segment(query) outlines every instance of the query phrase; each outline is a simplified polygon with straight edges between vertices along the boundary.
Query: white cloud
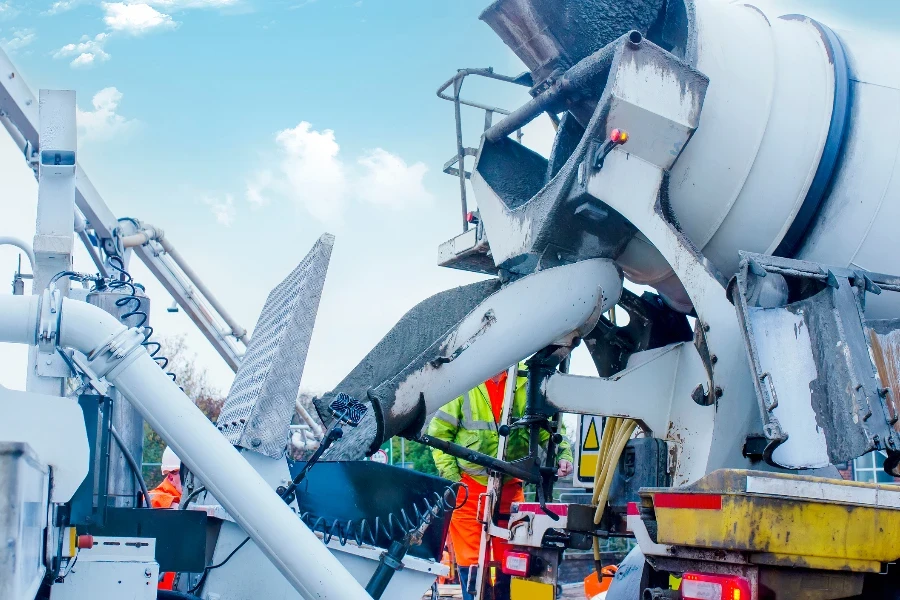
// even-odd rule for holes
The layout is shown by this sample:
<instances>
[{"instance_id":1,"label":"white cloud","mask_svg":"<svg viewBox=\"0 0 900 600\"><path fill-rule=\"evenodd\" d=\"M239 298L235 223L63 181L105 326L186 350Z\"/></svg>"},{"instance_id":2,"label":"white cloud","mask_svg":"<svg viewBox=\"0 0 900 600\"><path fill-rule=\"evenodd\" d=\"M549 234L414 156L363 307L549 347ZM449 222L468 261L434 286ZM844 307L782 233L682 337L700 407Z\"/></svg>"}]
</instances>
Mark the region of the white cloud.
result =
<instances>
[{"instance_id":1,"label":"white cloud","mask_svg":"<svg viewBox=\"0 0 900 600\"><path fill-rule=\"evenodd\" d=\"M51 5L51 7L43 14L50 15L54 15L69 11L77 6L81 0L58 0Z\"/></svg>"},{"instance_id":2,"label":"white cloud","mask_svg":"<svg viewBox=\"0 0 900 600\"><path fill-rule=\"evenodd\" d=\"M122 2L107 3L102 4L105 12L104 21L111 31L118 31L138 35L159 29L173 29L177 24L170 15L158 11L148 4L144 3L127 4Z\"/></svg>"},{"instance_id":3,"label":"white cloud","mask_svg":"<svg viewBox=\"0 0 900 600\"><path fill-rule=\"evenodd\" d=\"M175 10L193 8L222 8L237 5L241 0L146 0L147 4L163 7L167 10Z\"/></svg>"},{"instance_id":4,"label":"white cloud","mask_svg":"<svg viewBox=\"0 0 900 600\"><path fill-rule=\"evenodd\" d=\"M247 200L256 205L265 204L271 196L284 197L304 208L314 217L325 222L339 221L348 190L344 163L338 158L339 149L333 130L315 131L310 123L303 121L294 128L280 131L275 138L279 153L282 157L275 173L263 170L255 175L247 187Z\"/></svg>"},{"instance_id":5,"label":"white cloud","mask_svg":"<svg viewBox=\"0 0 900 600\"><path fill-rule=\"evenodd\" d=\"M230 194L226 194L223 201L209 197L204 197L203 202L210 208L218 223L226 227L230 227L233 223L236 216L236 210L234 205L233 196Z\"/></svg>"},{"instance_id":6,"label":"white cloud","mask_svg":"<svg viewBox=\"0 0 900 600\"><path fill-rule=\"evenodd\" d=\"M268 199L265 194L268 188L273 184L274 180L273 175L271 170L266 169L258 172L248 181L246 188L246 195L247 199L254 208L262 207L268 203Z\"/></svg>"},{"instance_id":7,"label":"white cloud","mask_svg":"<svg viewBox=\"0 0 900 600\"><path fill-rule=\"evenodd\" d=\"M395 208L401 208L432 200L432 196L424 187L423 178L428 169L424 163L419 162L409 166L402 158L383 149L378 148L369 152L356 162L363 167L364 172L357 185L357 194L364 200L380 206Z\"/></svg>"},{"instance_id":8,"label":"white cloud","mask_svg":"<svg viewBox=\"0 0 900 600\"><path fill-rule=\"evenodd\" d=\"M32 29L24 29L14 31L12 37L9 39L5 39L0 40L0 46L8 53L12 54L30 44L36 39L36 35Z\"/></svg>"},{"instance_id":9,"label":"white cloud","mask_svg":"<svg viewBox=\"0 0 900 600\"><path fill-rule=\"evenodd\" d=\"M101 33L91 38L86 35L82 37L78 43L71 43L66 45L61 48L54 54L54 58L63 58L74 57L70 64L73 68L77 68L91 66L97 63L109 60L110 56L104 49L105 44L109 37L109 33Z\"/></svg>"},{"instance_id":10,"label":"white cloud","mask_svg":"<svg viewBox=\"0 0 900 600\"><path fill-rule=\"evenodd\" d=\"M281 159L274 169L264 169L257 172L248 180L246 187L246 200L257 209L273 200L282 199L292 201L318 220L328 223L339 222L348 200L351 196L376 205L399 209L418 203L431 200L433 196L424 188L423 177L428 168L422 163L408 164L400 157L380 148L368 152L353 163L347 163L340 157L340 149L333 130L316 131L309 122L303 121L293 128L280 131L276 134L277 154Z\"/></svg>"},{"instance_id":11,"label":"white cloud","mask_svg":"<svg viewBox=\"0 0 900 600\"><path fill-rule=\"evenodd\" d=\"M0 3L0 20L11 19L15 17L20 13L19 9L14 6L12 0L2 0Z\"/></svg>"},{"instance_id":12,"label":"white cloud","mask_svg":"<svg viewBox=\"0 0 900 600\"><path fill-rule=\"evenodd\" d=\"M76 106L76 116L79 132L79 141L106 141L125 134L137 124L136 120L126 118L116 112L123 95L116 87L107 87L96 93L92 99L93 110L83 111Z\"/></svg>"}]
</instances>

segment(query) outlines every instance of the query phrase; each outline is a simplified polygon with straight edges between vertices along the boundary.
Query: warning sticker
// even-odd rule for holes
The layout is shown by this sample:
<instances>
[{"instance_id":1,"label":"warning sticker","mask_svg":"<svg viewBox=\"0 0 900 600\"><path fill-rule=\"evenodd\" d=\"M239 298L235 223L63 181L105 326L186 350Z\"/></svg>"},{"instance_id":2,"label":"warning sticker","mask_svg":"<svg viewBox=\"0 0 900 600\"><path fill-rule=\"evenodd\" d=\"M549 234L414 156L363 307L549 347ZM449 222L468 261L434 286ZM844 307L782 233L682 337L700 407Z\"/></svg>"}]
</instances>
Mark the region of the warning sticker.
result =
<instances>
[{"instance_id":1,"label":"warning sticker","mask_svg":"<svg viewBox=\"0 0 900 600\"><path fill-rule=\"evenodd\" d=\"M576 462L574 483L582 487L589 488L593 487L594 478L598 461L600 445L600 435L602 427L602 417L590 415L581 415L579 418L580 422L578 431L579 435L576 451Z\"/></svg>"}]
</instances>

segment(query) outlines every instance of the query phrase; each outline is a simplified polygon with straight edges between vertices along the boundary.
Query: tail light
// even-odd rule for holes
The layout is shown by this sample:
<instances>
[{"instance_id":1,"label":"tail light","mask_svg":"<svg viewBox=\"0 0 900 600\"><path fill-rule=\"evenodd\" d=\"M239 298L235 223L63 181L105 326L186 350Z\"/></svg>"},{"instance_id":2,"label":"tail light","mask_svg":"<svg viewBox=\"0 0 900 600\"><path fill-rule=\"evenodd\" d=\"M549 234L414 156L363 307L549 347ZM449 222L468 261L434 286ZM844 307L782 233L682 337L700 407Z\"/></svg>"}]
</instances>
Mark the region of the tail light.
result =
<instances>
[{"instance_id":1,"label":"tail light","mask_svg":"<svg viewBox=\"0 0 900 600\"><path fill-rule=\"evenodd\" d=\"M503 557L502 568L502 572L509 575L521 577L528 577L531 565L531 555L526 552L506 551Z\"/></svg>"},{"instance_id":2,"label":"tail light","mask_svg":"<svg viewBox=\"0 0 900 600\"><path fill-rule=\"evenodd\" d=\"M750 583L745 579L738 576L695 573L684 573L680 588L682 600L751 600Z\"/></svg>"}]
</instances>

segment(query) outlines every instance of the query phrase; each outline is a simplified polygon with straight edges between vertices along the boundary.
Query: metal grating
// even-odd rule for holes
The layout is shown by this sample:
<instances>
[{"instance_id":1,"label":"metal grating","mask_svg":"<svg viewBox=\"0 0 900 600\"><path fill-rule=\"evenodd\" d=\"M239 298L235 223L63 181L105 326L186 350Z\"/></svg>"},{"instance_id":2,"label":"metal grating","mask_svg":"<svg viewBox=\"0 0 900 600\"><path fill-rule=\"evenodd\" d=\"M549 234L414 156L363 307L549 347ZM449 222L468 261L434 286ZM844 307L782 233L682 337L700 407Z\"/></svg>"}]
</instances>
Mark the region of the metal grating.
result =
<instances>
[{"instance_id":1,"label":"metal grating","mask_svg":"<svg viewBox=\"0 0 900 600\"><path fill-rule=\"evenodd\" d=\"M218 428L232 444L275 458L283 456L290 434L290 424L334 242L334 235L324 233L295 270L270 293L261 313L246 353L236 375L217 423Z\"/></svg>"}]
</instances>

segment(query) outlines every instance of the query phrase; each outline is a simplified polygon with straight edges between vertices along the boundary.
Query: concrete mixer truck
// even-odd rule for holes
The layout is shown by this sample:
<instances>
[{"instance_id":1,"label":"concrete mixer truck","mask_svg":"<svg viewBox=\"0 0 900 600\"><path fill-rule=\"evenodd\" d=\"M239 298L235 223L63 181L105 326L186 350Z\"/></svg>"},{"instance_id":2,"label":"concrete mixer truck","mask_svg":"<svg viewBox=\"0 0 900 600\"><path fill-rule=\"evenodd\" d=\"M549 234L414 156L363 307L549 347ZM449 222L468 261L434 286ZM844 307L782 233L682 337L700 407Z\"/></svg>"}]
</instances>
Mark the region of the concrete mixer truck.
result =
<instances>
[{"instance_id":1,"label":"concrete mixer truck","mask_svg":"<svg viewBox=\"0 0 900 600\"><path fill-rule=\"evenodd\" d=\"M29 249L36 291L0 296L0 341L31 346L27 392L0 389L0 464L6 487L0 501L0 596L14 598L170 597L239 600L246 598L418 598L444 569L439 561L460 484L361 460L398 435L485 468L488 492L475 498L483 527L479 575L470 579L473 595L485 599L492 569L510 574L513 599L555 599L567 551L594 551L596 584L604 584L600 541L624 536L636 544L608 583L605 599L766 600L900 597L900 489L883 481L900 475L900 287L900 240L892 228L900 215L900 51L897 44L805 16L713 0L496 0L480 17L528 67L524 74L508 77L486 68L462 68L437 91L455 107L456 150L443 169L459 181L463 231L438 247L438 265L482 274L483 280L435 295L412 308L337 386L296 411L297 394L333 242L328 234L269 296L252 337L232 319L158 227L112 214L77 163L74 93L44 90L36 98L1 51L0 120L39 179L37 236ZM167 375L147 325L146 296L126 269L130 255L140 258L238 373L215 426ZM428 420L447 403L503 370L513 376L524 361L525 414L512 417L510 393L496 426L499 454L490 456L426 434ZM144 420L181 458L186 511L143 511L135 501ZM563 414L579 415L576 479L588 492L559 499L554 458ZM479 76L526 89L531 99L509 111L462 95L463 82ZM527 148L516 133L536 119L551 119L556 135L547 157ZM533 485L535 501L514 504L501 527L499 500L503 475ZM597 373L591 376L569 374L567 362L577 347L586 347ZM71 271L74 233L82 240L98 273ZM867 481L846 481L838 467L874 455ZM462 118L482 110L484 127L477 145L466 146ZM285 459L292 430L312 455L303 465ZM528 456L508 461L504 441L525 431ZM175 590L157 592L151 585L161 570L176 574ZM488 556L490 536L507 539L511 550L499 557Z\"/></svg>"},{"instance_id":2,"label":"concrete mixer truck","mask_svg":"<svg viewBox=\"0 0 900 600\"><path fill-rule=\"evenodd\" d=\"M459 179L463 232L439 246L439 265L492 276L486 281L436 296L415 307L335 390L372 401L371 423L354 431L343 456L372 451L397 434L536 485L536 502L514 506L508 527L497 526L497 484L481 503L485 534L507 538L514 547L499 566L513 577L513 597L553 598L563 549L593 546L607 536L632 535L639 544L618 571L606 598L896 598L900 491L889 485L843 481L835 467L876 452L888 478L899 474L900 448L897 330L900 314L898 243L893 227L900 210L897 161L900 85L896 69L898 47L803 16L712 0L559 1L497 0L480 17L529 68L521 77L507 77L488 69L462 69L437 92L455 107L457 147L444 171ZM420 433L431 415L448 401L527 356L528 402L525 417L499 424L501 437L516 428L557 432L559 413L587 415L597 437L576 468L592 491L589 504L553 503L553 470L533 443L530 458L513 462L475 453ZM532 99L511 112L460 95L465 79L485 77L527 87ZM551 118L557 133L548 157L528 149L515 134L533 120ZM566 374L565 360L579 343L588 347L598 377ZM477 147L464 145L462 114L484 110L486 124ZM623 286L623 280L653 288L640 296Z\"/></svg>"}]
</instances>

